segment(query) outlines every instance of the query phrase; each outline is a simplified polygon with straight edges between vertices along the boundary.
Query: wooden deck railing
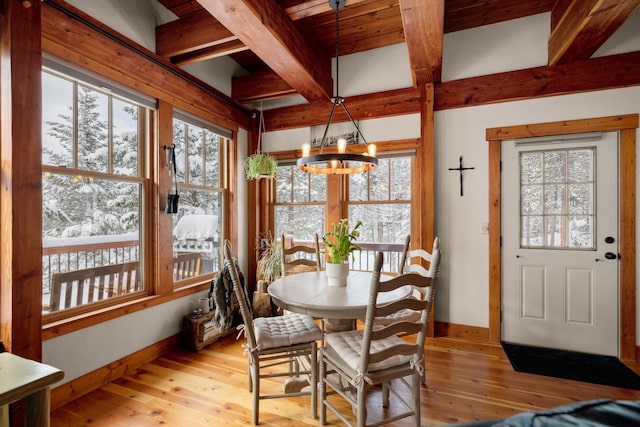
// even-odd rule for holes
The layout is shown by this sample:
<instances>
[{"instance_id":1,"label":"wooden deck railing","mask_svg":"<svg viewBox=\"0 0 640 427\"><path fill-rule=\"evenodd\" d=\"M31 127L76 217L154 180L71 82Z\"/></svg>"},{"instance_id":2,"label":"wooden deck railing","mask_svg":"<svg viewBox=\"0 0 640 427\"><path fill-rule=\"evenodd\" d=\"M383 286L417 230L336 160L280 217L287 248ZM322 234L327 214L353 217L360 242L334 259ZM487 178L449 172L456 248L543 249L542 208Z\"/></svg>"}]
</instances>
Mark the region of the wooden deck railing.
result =
<instances>
[{"instance_id":1,"label":"wooden deck railing","mask_svg":"<svg viewBox=\"0 0 640 427\"><path fill-rule=\"evenodd\" d=\"M139 260L139 240L126 240L120 241L95 243L75 245L55 246L43 246L43 293L48 293L52 275L56 273L99 267L105 265L135 261Z\"/></svg>"},{"instance_id":2,"label":"wooden deck railing","mask_svg":"<svg viewBox=\"0 0 640 427\"><path fill-rule=\"evenodd\" d=\"M354 270L371 270L374 266L375 256L378 251L383 252L383 264L382 271L385 272L397 273L399 270L399 265L404 245L403 243L384 243L362 242L356 242L363 250L353 252L354 257L349 257L350 268ZM299 245L304 245L314 247L315 243L311 241L308 241L295 239L295 243L292 239L292 244ZM320 243L320 248L322 251L322 243Z\"/></svg>"}]
</instances>

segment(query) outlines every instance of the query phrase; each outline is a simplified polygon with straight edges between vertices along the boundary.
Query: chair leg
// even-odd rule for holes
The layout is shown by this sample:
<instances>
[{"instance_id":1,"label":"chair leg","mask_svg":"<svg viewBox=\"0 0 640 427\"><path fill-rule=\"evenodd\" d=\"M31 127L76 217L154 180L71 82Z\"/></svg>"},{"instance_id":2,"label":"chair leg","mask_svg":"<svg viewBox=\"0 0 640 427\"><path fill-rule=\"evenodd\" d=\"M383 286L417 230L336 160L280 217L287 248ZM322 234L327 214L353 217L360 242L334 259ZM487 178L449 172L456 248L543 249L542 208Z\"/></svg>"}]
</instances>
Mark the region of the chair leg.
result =
<instances>
[{"instance_id":1,"label":"chair leg","mask_svg":"<svg viewBox=\"0 0 640 427\"><path fill-rule=\"evenodd\" d=\"M325 403L326 397L326 384L325 380L326 376L326 364L323 355L323 349L321 348L319 352L319 373L320 395L320 425L326 425L326 407Z\"/></svg>"},{"instance_id":2,"label":"chair leg","mask_svg":"<svg viewBox=\"0 0 640 427\"><path fill-rule=\"evenodd\" d=\"M421 424L421 391L420 389L421 379L425 377L420 375L415 371L412 376L412 382L413 390L411 391L413 400L414 419L415 423L415 427L419 427Z\"/></svg>"},{"instance_id":3,"label":"chair leg","mask_svg":"<svg viewBox=\"0 0 640 427\"><path fill-rule=\"evenodd\" d=\"M252 417L254 426L259 424L259 411L260 389L260 370L259 361L257 361L252 364L253 388L253 406Z\"/></svg>"},{"instance_id":4,"label":"chair leg","mask_svg":"<svg viewBox=\"0 0 640 427\"><path fill-rule=\"evenodd\" d=\"M311 389L311 406L312 416L314 419L318 417L317 399L318 371L318 365L317 361L318 355L317 343L312 341L311 346L311 356L310 354L311 364L310 368L311 374L311 379L310 383Z\"/></svg>"},{"instance_id":5,"label":"chair leg","mask_svg":"<svg viewBox=\"0 0 640 427\"><path fill-rule=\"evenodd\" d=\"M382 385L382 403L384 408L388 408L390 403L389 395L390 395L389 389L390 385L390 383L385 381Z\"/></svg>"},{"instance_id":6,"label":"chair leg","mask_svg":"<svg viewBox=\"0 0 640 427\"><path fill-rule=\"evenodd\" d=\"M366 385L364 381L361 381L356 388L357 390L357 399L356 397L357 405L357 427L366 427L367 412L366 403Z\"/></svg>"},{"instance_id":7,"label":"chair leg","mask_svg":"<svg viewBox=\"0 0 640 427\"><path fill-rule=\"evenodd\" d=\"M252 369L251 355L248 356L247 371L247 379L248 391L252 393L253 388Z\"/></svg>"}]
</instances>

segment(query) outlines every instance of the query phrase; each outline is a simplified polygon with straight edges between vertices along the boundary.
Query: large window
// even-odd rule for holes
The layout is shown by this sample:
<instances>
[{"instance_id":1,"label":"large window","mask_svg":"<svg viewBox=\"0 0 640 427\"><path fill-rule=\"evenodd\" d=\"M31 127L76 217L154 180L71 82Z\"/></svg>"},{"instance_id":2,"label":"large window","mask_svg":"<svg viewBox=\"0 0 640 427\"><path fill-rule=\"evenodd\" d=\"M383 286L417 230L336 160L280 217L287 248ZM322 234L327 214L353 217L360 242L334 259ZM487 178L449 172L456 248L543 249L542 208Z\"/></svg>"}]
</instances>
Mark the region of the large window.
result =
<instances>
[{"instance_id":1,"label":"large window","mask_svg":"<svg viewBox=\"0 0 640 427\"><path fill-rule=\"evenodd\" d=\"M174 252L174 283L189 283L189 279L217 271L220 266L220 243L223 239L223 230L224 182L222 182L225 154L229 141L223 134L230 136L229 132L185 115L177 113L173 125L176 168L177 174L171 178L177 179L179 195L178 209L174 216L173 242ZM185 265L181 260L189 258L196 260ZM173 173L173 167L168 168ZM172 162L168 157L167 162Z\"/></svg>"},{"instance_id":2,"label":"large window","mask_svg":"<svg viewBox=\"0 0 640 427\"><path fill-rule=\"evenodd\" d=\"M279 165L275 182L273 210L276 236L287 235L297 242L312 242L316 232L322 237L327 222L337 222L344 217L348 218L350 224L355 224L358 220L362 220L361 234L357 243L363 248L350 261L353 269L372 269L376 251L384 252L384 271L397 271L400 256L406 236L410 233L411 217L411 177L414 161L412 155L379 158L379 165L373 172L347 175L342 182L334 187L327 188L327 175L302 172L292 165ZM327 193L347 194L340 199L338 207L328 206ZM328 214L336 217L327 218Z\"/></svg>"},{"instance_id":3,"label":"large window","mask_svg":"<svg viewBox=\"0 0 640 427\"><path fill-rule=\"evenodd\" d=\"M148 180L143 174L146 142L147 108L107 89L46 68L42 75L42 153L43 175L42 183L43 207L43 308L50 313L78 309L121 299L145 290L141 249L145 192L148 187Z\"/></svg>"}]
</instances>

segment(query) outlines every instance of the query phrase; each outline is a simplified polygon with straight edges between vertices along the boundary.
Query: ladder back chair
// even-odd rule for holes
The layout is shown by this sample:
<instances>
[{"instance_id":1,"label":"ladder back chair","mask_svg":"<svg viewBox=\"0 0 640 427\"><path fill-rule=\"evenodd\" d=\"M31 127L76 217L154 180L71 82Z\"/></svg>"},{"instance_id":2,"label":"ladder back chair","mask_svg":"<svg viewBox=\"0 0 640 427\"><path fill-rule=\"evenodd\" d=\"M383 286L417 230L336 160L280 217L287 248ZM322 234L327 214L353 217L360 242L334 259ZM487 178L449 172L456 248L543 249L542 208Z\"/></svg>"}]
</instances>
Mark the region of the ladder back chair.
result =
<instances>
[{"instance_id":1,"label":"ladder back chair","mask_svg":"<svg viewBox=\"0 0 640 427\"><path fill-rule=\"evenodd\" d=\"M437 280L439 273L441 254L439 246L439 237L434 238L432 253L430 253L423 249L418 249L410 250L410 235L407 235L399 267L399 274L412 273L432 278L432 283L425 294L415 293L408 298L417 298L427 300L430 317L433 315L433 307L437 285ZM386 316L375 319L375 323L388 325L398 321L405 321L418 322L420 319L420 313L409 309L405 309L390 316ZM422 381L426 386L426 374L422 377ZM424 267L425 263L429 263L429 269Z\"/></svg>"},{"instance_id":2,"label":"ladder back chair","mask_svg":"<svg viewBox=\"0 0 640 427\"><path fill-rule=\"evenodd\" d=\"M294 245L290 247L286 247L287 240L284 235L281 236L280 243L282 266L282 276L309 271L320 271L321 267L321 262L318 233L315 233L315 245L314 247L303 245Z\"/></svg>"},{"instance_id":3,"label":"ladder back chair","mask_svg":"<svg viewBox=\"0 0 640 427\"><path fill-rule=\"evenodd\" d=\"M252 423L256 426L259 422L259 400L265 399L309 395L311 399L311 416L317 418L317 342L323 338L323 333L310 316L301 314L291 314L287 316L253 318L247 300L246 292L239 279L239 275L233 259L231 246L228 240L224 242L224 262L228 268L241 315L247 342L244 346L248 357L248 386L253 395ZM286 387L282 394L260 394L261 378L288 377L310 384L309 391L290 391ZM299 358L303 358L305 363L299 363Z\"/></svg>"},{"instance_id":4,"label":"ladder back chair","mask_svg":"<svg viewBox=\"0 0 640 427\"><path fill-rule=\"evenodd\" d=\"M383 254L377 252L367 308L364 329L327 334L325 338L326 344L320 349L320 424L325 425L327 421L327 408L337 415L341 421L352 427L377 426L394 422L401 418L413 417L415 427L420 426L420 384L424 369L423 365L425 334L429 316L429 305L426 299L405 298L377 305L378 295L407 285L423 294L428 293L433 279L416 274L406 273L384 281L380 280L380 272L383 262ZM391 393L398 402L402 413L383 411L380 420L367 420L367 395L371 387L382 385L382 401L384 409L389 407ZM375 318L392 315L406 308L420 313L420 322L400 321L387 325L375 324ZM338 395L350 403L352 412L357 416L354 424L348 419L349 414L340 411L344 406L335 402ZM401 394L401 387L406 388L405 395ZM406 397L407 391L411 397Z\"/></svg>"}]
</instances>

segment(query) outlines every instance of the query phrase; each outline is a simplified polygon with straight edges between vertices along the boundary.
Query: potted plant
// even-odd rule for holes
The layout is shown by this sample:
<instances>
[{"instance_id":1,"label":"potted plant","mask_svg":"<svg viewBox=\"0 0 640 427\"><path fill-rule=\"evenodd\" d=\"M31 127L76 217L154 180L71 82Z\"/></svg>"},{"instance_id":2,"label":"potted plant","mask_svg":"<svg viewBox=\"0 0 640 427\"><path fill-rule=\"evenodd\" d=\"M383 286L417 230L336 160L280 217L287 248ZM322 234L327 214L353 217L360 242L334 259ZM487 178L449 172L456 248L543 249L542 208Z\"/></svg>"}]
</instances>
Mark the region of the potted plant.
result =
<instances>
[{"instance_id":1,"label":"potted plant","mask_svg":"<svg viewBox=\"0 0 640 427\"><path fill-rule=\"evenodd\" d=\"M266 237L262 237L258 239L259 247L261 252L257 263L258 275L258 279L269 283L282 275L281 267L281 256L280 251L278 248L276 239L273 239L270 232Z\"/></svg>"},{"instance_id":2,"label":"potted plant","mask_svg":"<svg viewBox=\"0 0 640 427\"><path fill-rule=\"evenodd\" d=\"M275 176L277 168L277 163L275 158L268 154L257 152L248 157L245 163L245 170L247 179L251 180L263 178L272 178Z\"/></svg>"},{"instance_id":3,"label":"potted plant","mask_svg":"<svg viewBox=\"0 0 640 427\"><path fill-rule=\"evenodd\" d=\"M354 251L362 249L354 243L359 236L358 228L362 225L362 221L358 221L354 227L350 230L347 219L341 219L339 223L333 225L333 230L327 233L323 236L324 252L327 256L326 272L329 286L345 286L349 270L348 258Z\"/></svg>"},{"instance_id":4,"label":"potted plant","mask_svg":"<svg viewBox=\"0 0 640 427\"><path fill-rule=\"evenodd\" d=\"M253 299L253 312L255 317L265 317L274 315L276 312L275 307L271 302L270 296L267 292L267 287L272 281L281 276L281 255L277 245L276 239L272 238L270 231L266 236L260 235L256 242L259 249L260 253L257 263L257 284Z\"/></svg>"}]
</instances>

